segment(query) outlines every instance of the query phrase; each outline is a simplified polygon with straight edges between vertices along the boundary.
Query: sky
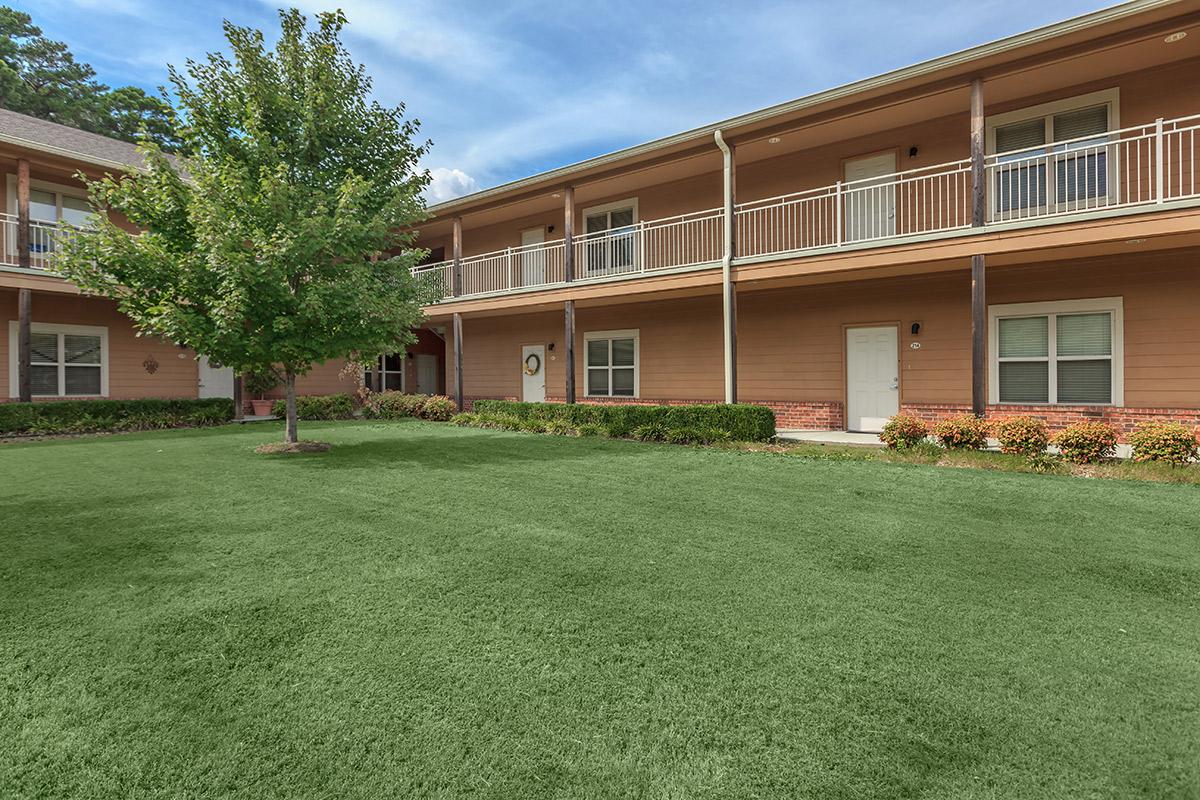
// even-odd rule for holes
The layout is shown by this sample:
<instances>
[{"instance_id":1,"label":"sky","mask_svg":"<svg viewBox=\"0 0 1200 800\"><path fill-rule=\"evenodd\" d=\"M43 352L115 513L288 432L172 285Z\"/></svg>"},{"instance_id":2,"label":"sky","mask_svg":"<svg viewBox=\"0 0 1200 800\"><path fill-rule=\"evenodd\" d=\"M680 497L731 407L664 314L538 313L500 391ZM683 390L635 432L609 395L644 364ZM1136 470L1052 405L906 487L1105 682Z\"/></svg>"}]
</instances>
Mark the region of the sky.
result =
<instances>
[{"instance_id":1,"label":"sky","mask_svg":"<svg viewBox=\"0 0 1200 800\"><path fill-rule=\"evenodd\" d=\"M1101 0L946 0L942 2L874 0L819 2L812 0L610 0L606 3L540 0L293 0L307 14L340 7L350 20L343 41L373 77L376 99L387 105L404 104L433 146L424 163L433 176L427 199L437 202L874 75L1111 5ZM132 84L153 90L166 81L166 68L223 48L222 20L276 32L278 0L212 0L208 2L128 0L6 0L31 15L47 36L67 42L78 59L91 63L104 83L114 86Z\"/></svg>"}]
</instances>

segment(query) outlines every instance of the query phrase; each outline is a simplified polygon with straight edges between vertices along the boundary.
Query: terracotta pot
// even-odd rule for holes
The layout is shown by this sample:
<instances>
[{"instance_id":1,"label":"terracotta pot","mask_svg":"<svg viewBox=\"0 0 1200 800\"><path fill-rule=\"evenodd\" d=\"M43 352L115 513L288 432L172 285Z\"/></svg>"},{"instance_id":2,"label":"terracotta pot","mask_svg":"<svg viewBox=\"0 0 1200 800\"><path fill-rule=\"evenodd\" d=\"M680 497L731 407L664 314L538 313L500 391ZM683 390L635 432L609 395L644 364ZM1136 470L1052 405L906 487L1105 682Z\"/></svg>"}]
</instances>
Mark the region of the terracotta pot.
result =
<instances>
[{"instance_id":1,"label":"terracotta pot","mask_svg":"<svg viewBox=\"0 0 1200 800\"><path fill-rule=\"evenodd\" d=\"M250 401L255 416L271 416L272 412L273 400L262 400L256 399Z\"/></svg>"}]
</instances>

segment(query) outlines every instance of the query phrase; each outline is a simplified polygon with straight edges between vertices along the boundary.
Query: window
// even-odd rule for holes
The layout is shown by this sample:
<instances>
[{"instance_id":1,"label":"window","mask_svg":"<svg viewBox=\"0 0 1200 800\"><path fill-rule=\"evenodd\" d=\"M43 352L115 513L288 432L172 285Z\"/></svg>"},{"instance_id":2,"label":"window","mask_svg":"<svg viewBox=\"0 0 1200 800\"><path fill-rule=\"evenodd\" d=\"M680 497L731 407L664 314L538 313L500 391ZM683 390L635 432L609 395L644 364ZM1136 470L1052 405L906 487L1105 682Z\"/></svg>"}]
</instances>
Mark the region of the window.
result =
<instances>
[{"instance_id":1,"label":"window","mask_svg":"<svg viewBox=\"0 0 1200 800\"><path fill-rule=\"evenodd\" d=\"M634 330L585 333L585 355L586 395L599 397L637 397L639 393L639 332Z\"/></svg>"},{"instance_id":2,"label":"window","mask_svg":"<svg viewBox=\"0 0 1200 800\"><path fill-rule=\"evenodd\" d=\"M584 274L592 276L627 272L635 268L637 201L630 199L584 210Z\"/></svg>"},{"instance_id":3,"label":"window","mask_svg":"<svg viewBox=\"0 0 1200 800\"><path fill-rule=\"evenodd\" d=\"M77 396L107 396L107 328L67 325L52 325L33 323L31 327L31 395L42 397ZM19 396L18 335L18 322L11 321L9 331L10 375L10 396Z\"/></svg>"},{"instance_id":4,"label":"window","mask_svg":"<svg viewBox=\"0 0 1200 800\"><path fill-rule=\"evenodd\" d=\"M1122 403L1122 302L1120 298L993 306L989 309L991 336L991 403L1105 405Z\"/></svg>"},{"instance_id":5,"label":"window","mask_svg":"<svg viewBox=\"0 0 1200 800\"><path fill-rule=\"evenodd\" d=\"M1044 208L1051 204L1061 209L1087 208L1105 204L1110 195L1115 196L1114 188L1110 186L1108 132L1117 128L1118 95L1115 89L995 116L988 121L989 152L998 154L991 183L993 213L1007 218L1011 212Z\"/></svg>"},{"instance_id":6,"label":"window","mask_svg":"<svg viewBox=\"0 0 1200 800\"><path fill-rule=\"evenodd\" d=\"M405 353L395 353L379 357L373 364L367 366L364 376L366 386L374 390L377 385L378 378L382 377L382 389L386 391L404 391Z\"/></svg>"}]
</instances>

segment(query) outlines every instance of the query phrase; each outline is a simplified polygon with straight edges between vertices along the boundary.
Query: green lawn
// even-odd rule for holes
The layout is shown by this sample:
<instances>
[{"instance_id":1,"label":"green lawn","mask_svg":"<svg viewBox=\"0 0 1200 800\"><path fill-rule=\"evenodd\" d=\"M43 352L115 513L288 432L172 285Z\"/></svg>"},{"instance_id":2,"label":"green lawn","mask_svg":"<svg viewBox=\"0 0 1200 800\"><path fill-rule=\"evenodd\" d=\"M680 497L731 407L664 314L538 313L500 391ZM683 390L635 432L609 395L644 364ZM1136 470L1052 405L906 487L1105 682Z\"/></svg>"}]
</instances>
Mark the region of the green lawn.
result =
<instances>
[{"instance_id":1,"label":"green lawn","mask_svg":"<svg viewBox=\"0 0 1200 800\"><path fill-rule=\"evenodd\" d=\"M302 424L301 433L336 443L326 454L265 457L252 448L280 436L273 424L0 445L0 795L21 797L622 798L1194 798L1200 795L1200 491L1196 487L885 464L506 433L411 422Z\"/></svg>"}]
</instances>

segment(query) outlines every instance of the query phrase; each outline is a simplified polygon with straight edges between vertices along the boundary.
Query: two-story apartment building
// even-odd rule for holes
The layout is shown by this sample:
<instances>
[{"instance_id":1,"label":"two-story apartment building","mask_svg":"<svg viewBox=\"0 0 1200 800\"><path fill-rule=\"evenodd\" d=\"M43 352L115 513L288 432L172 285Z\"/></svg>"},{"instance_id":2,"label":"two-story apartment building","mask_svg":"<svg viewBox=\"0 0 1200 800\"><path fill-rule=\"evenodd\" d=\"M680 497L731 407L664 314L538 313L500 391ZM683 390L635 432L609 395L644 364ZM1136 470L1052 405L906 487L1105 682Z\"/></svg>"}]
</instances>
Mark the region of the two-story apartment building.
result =
<instances>
[{"instance_id":1,"label":"two-story apartment building","mask_svg":"<svg viewBox=\"0 0 1200 800\"><path fill-rule=\"evenodd\" d=\"M92 211L79 173L92 179L136 168L143 162L132 144L0 109L0 175L3 179L5 205L0 217L0 364L0 400L173 398L234 396L233 370L209 363L191 351L152 336L141 336L110 299L83 296L75 286L50 270L57 243L75 226L86 226ZM433 393L445 391L442 380L444 343L432 330L423 330L407 356L387 356L373 374L389 388ZM301 393L314 394L354 391L358 380L344 371L340 362L318 365L298 382Z\"/></svg>"},{"instance_id":2,"label":"two-story apartment building","mask_svg":"<svg viewBox=\"0 0 1200 800\"><path fill-rule=\"evenodd\" d=\"M901 408L930 418L958 411L1038 414L1057 424L1085 415L1125 425L1153 415L1200 424L1200 39L1200 3L1150 1L1130 3L473 194L436 206L420 237L434 256L417 274L441 289L445 299L426 308L430 326L447 336L446 385L466 405L479 398L605 402L756 402L775 407L782 427L876 430Z\"/></svg>"}]
</instances>

